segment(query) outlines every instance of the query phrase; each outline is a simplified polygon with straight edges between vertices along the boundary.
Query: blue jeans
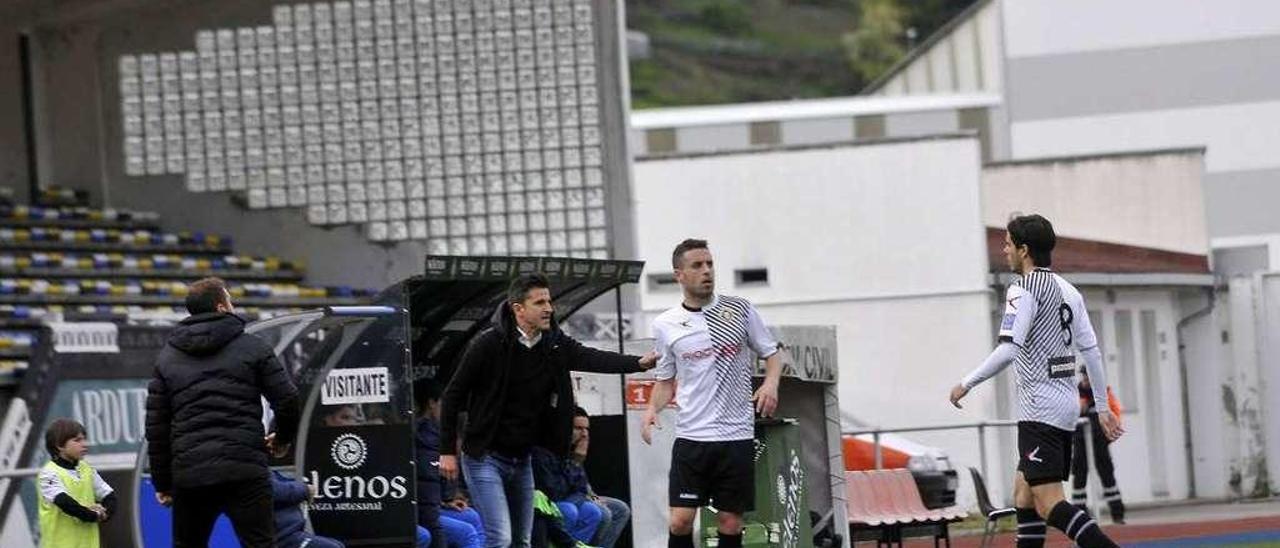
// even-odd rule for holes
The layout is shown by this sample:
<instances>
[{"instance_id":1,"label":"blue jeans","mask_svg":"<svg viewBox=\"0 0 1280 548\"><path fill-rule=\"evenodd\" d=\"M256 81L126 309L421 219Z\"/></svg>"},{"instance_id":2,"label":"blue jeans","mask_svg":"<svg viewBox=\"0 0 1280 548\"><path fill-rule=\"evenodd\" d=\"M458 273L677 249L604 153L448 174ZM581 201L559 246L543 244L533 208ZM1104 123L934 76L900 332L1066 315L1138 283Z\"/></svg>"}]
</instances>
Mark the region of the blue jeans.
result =
<instances>
[{"instance_id":1,"label":"blue jeans","mask_svg":"<svg viewBox=\"0 0 1280 548\"><path fill-rule=\"evenodd\" d=\"M602 548L611 548L620 538L630 519L631 513L629 506L623 501L611 497L599 496L594 502L604 510L601 522L596 535L596 545Z\"/></svg>"},{"instance_id":2,"label":"blue jeans","mask_svg":"<svg viewBox=\"0 0 1280 548\"><path fill-rule=\"evenodd\" d=\"M591 541L600 525L603 512L601 507L590 501L585 499L579 502L569 501L560 501L554 502L560 510L564 520L565 529L577 540L586 543Z\"/></svg>"},{"instance_id":3,"label":"blue jeans","mask_svg":"<svg viewBox=\"0 0 1280 548\"><path fill-rule=\"evenodd\" d=\"M530 457L512 458L491 454L482 458L474 458L467 455L462 456L462 468L471 496L472 505L479 513L483 521L487 548L513 547L529 548L533 521L533 477Z\"/></svg>"},{"instance_id":4,"label":"blue jeans","mask_svg":"<svg viewBox=\"0 0 1280 548\"><path fill-rule=\"evenodd\" d=\"M485 548L485 537L482 523L477 512L469 508L465 511L451 511L456 515L468 515L463 512L469 512L469 516L474 516L474 521L452 517L447 512L442 510L439 520L440 525L445 537L448 541L449 548Z\"/></svg>"}]
</instances>

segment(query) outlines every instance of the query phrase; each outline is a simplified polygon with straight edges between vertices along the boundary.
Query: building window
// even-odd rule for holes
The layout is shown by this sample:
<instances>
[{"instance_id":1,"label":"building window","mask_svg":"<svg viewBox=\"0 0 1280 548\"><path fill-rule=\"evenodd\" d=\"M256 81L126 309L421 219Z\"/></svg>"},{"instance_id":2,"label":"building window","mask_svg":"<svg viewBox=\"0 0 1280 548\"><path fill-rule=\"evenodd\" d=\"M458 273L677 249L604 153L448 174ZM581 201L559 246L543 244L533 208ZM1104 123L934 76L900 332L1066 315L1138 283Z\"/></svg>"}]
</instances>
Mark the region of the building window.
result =
<instances>
[{"instance_id":1,"label":"building window","mask_svg":"<svg viewBox=\"0 0 1280 548\"><path fill-rule=\"evenodd\" d=\"M1126 310L1116 310L1114 314L1115 322L1115 349L1118 359L1118 396L1125 411L1130 412L1137 412L1139 408L1138 380L1134 324L1132 311Z\"/></svg>"},{"instance_id":2,"label":"building window","mask_svg":"<svg viewBox=\"0 0 1280 548\"><path fill-rule=\"evenodd\" d=\"M679 285L675 278L673 273L648 274L648 282L650 290L656 291L673 290L679 287Z\"/></svg>"},{"instance_id":3,"label":"building window","mask_svg":"<svg viewBox=\"0 0 1280 548\"><path fill-rule=\"evenodd\" d=\"M647 153L652 154L675 152L677 148L676 130L673 128L665 128L661 129L653 129L646 131L646 135Z\"/></svg>"},{"instance_id":4,"label":"building window","mask_svg":"<svg viewBox=\"0 0 1280 548\"><path fill-rule=\"evenodd\" d=\"M737 286L752 285L768 285L768 272L767 268L752 268L750 269L743 269L735 270L735 278Z\"/></svg>"},{"instance_id":5,"label":"building window","mask_svg":"<svg viewBox=\"0 0 1280 548\"><path fill-rule=\"evenodd\" d=\"M882 138L886 136L886 120L883 114L859 116L854 118L854 122L855 138L860 139Z\"/></svg>"},{"instance_id":6,"label":"building window","mask_svg":"<svg viewBox=\"0 0 1280 548\"><path fill-rule=\"evenodd\" d=\"M763 122L752 122L750 125L750 144L754 146L761 146L776 145L781 143L780 132L780 123L776 121L765 121Z\"/></svg>"}]
</instances>

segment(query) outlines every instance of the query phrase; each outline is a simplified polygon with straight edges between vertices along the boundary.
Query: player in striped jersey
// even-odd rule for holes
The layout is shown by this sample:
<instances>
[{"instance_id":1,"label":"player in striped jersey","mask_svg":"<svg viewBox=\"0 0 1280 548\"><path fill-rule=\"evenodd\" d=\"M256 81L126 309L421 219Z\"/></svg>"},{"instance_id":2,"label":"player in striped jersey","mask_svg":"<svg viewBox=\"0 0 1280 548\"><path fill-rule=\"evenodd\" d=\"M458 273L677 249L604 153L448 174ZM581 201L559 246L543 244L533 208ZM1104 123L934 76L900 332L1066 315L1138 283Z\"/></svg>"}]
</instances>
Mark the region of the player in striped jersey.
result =
<instances>
[{"instance_id":1,"label":"player in striped jersey","mask_svg":"<svg viewBox=\"0 0 1280 548\"><path fill-rule=\"evenodd\" d=\"M1011 363L1016 363L1018 396L1018 445L1020 458L1015 480L1019 548L1044 546L1047 523L1063 531L1082 548L1117 546L1085 511L1065 501L1062 483L1068 478L1072 452L1072 440L1079 409L1075 379L1075 350L1083 357L1090 378L1105 379L1100 350L1081 295L1076 288L1049 269L1056 239L1051 222L1039 215L1013 217L1008 223L1004 250L1010 269L1021 276L1007 289L1005 314L1001 323L999 345L984 362L951 390L950 399L955 406L973 387L1001 372ZM1122 432L1117 420L1109 411L1104 383L1097 383L1093 389L1099 412L1099 422L1108 440L1115 440Z\"/></svg>"},{"instance_id":2,"label":"player in striped jersey","mask_svg":"<svg viewBox=\"0 0 1280 548\"><path fill-rule=\"evenodd\" d=\"M719 548L742 547L742 514L754 509L754 408L764 416L771 416L776 406L781 367L777 342L753 306L744 299L714 293L714 263L705 241L691 239L681 242L672 253L673 266L684 295L684 302L658 316L653 323L658 364L654 371L657 381L640 432L645 443L651 443L651 430L657 423L657 415L671 400L674 390L678 390L679 409L669 479L669 548L693 548L692 528L697 509L710 503L717 508ZM760 388L752 394L752 376L757 355L766 359L766 376Z\"/></svg>"}]
</instances>

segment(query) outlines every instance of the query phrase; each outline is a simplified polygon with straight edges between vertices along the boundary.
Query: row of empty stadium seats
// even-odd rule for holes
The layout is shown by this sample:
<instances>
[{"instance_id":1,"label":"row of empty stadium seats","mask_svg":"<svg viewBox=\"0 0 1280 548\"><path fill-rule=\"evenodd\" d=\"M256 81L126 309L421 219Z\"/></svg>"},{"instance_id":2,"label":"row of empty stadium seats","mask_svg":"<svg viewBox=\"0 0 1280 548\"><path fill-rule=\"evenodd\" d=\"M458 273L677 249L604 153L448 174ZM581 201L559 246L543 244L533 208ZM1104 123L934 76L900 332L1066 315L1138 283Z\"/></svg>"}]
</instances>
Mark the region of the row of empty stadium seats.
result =
<instances>
[{"instance_id":1,"label":"row of empty stadium seats","mask_svg":"<svg viewBox=\"0 0 1280 548\"><path fill-rule=\"evenodd\" d=\"M155 228L159 216L153 213L110 209L96 209L79 206L59 206L51 207L16 205L0 205L0 220L12 225L44 225L69 227L90 226L121 228Z\"/></svg>"},{"instance_id":2,"label":"row of empty stadium seats","mask_svg":"<svg viewBox=\"0 0 1280 548\"><path fill-rule=\"evenodd\" d=\"M20 374L27 369L33 347L37 344L38 332L30 322L4 322L4 316L0 313L0 386L12 385Z\"/></svg>"},{"instance_id":3,"label":"row of empty stadium seats","mask_svg":"<svg viewBox=\"0 0 1280 548\"><path fill-rule=\"evenodd\" d=\"M103 322L162 325L175 323L188 315L184 304L189 282L211 275L226 279L238 314L252 321L321 306L365 303L373 291L341 287L311 287L300 283L305 274L302 262L276 258L232 254L230 238L197 232L166 233L158 229L159 217L154 213L89 208L85 192L46 188L33 197L34 206L13 205L13 192L0 193L0 386L11 391L29 365L42 358L34 356L43 324L62 322Z\"/></svg>"},{"instance_id":4,"label":"row of empty stadium seats","mask_svg":"<svg viewBox=\"0 0 1280 548\"><path fill-rule=\"evenodd\" d=\"M32 332L12 330L0 329L0 356L9 356L14 353L21 352L26 353L35 343L35 336Z\"/></svg>"},{"instance_id":5,"label":"row of empty stadium seats","mask_svg":"<svg viewBox=\"0 0 1280 548\"><path fill-rule=\"evenodd\" d=\"M0 227L0 244L19 245L27 243L49 242L69 244L80 244L85 243L166 246L194 246L215 249L224 249L230 245L230 239L219 235L211 235L195 232L166 233L148 229L126 230L103 228L81 229L54 227L32 227L28 228Z\"/></svg>"},{"instance_id":6,"label":"row of empty stadium seats","mask_svg":"<svg viewBox=\"0 0 1280 548\"><path fill-rule=\"evenodd\" d=\"M177 302L187 294L187 282L171 280L106 280L102 279L56 280L21 278L0 278L0 301L23 296L47 297L54 301L59 297L115 297L148 296L171 297ZM234 298L272 297L308 299L322 299L326 298L343 299L372 296L371 292L343 286L335 287L311 287L289 284L248 283L244 284L230 284L228 290Z\"/></svg>"},{"instance_id":7,"label":"row of empty stadium seats","mask_svg":"<svg viewBox=\"0 0 1280 548\"><path fill-rule=\"evenodd\" d=\"M49 207L70 206L74 207L87 205L89 198L87 191L58 187L45 186L39 189L32 198L33 203L45 207Z\"/></svg>"},{"instance_id":8,"label":"row of empty stadium seats","mask_svg":"<svg viewBox=\"0 0 1280 548\"><path fill-rule=\"evenodd\" d=\"M147 322L175 322L187 316L187 311L183 306L143 305L107 305L101 304L67 305L50 304L44 305L26 305L0 304L0 321L11 320L64 321L124 321ZM301 311L303 308L279 307L236 306L237 314L250 320L262 319Z\"/></svg>"},{"instance_id":9,"label":"row of empty stadium seats","mask_svg":"<svg viewBox=\"0 0 1280 548\"><path fill-rule=\"evenodd\" d=\"M190 276L215 275L244 278L273 278L295 280L301 277L302 266L296 262L273 257L260 257L233 255L210 256L206 255L49 252L0 252L0 274L31 275L30 277L59 276L97 276L127 275L148 276L173 274Z\"/></svg>"}]
</instances>

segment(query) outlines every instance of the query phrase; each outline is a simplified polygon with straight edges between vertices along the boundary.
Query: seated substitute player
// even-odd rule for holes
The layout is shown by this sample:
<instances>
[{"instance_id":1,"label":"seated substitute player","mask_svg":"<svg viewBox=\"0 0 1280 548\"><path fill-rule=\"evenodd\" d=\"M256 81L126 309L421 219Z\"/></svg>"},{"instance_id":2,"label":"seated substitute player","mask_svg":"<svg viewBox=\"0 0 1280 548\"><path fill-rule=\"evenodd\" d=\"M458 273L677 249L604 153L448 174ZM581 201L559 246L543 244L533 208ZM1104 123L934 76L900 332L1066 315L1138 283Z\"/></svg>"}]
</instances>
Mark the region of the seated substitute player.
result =
<instances>
[{"instance_id":1,"label":"seated substitute player","mask_svg":"<svg viewBox=\"0 0 1280 548\"><path fill-rule=\"evenodd\" d=\"M719 548L741 548L743 515L754 509L754 409L769 417L776 407L781 367L778 344L753 306L745 299L715 294L713 258L704 240L687 239L676 246L672 258L675 275L683 290L684 302L655 318L653 326L659 360L655 373L657 380L642 425L642 439L650 444L652 427L657 424L657 415L669 402L676 389L679 403L669 479L670 514L668 547L693 548L692 528L697 509L710 503L717 509ZM752 395L752 376L756 368L756 355L766 358L766 377L758 390Z\"/></svg>"},{"instance_id":2,"label":"seated substitute player","mask_svg":"<svg viewBox=\"0 0 1280 548\"><path fill-rule=\"evenodd\" d=\"M1005 314L1000 328L999 345L982 364L951 390L950 400L956 407L969 390L1016 362L1018 396L1018 448L1020 456L1015 482L1019 548L1044 546L1047 521L1084 548L1117 546L1085 511L1065 501L1062 483L1068 479L1076 420L1079 416L1073 347L1082 355L1091 378L1106 378L1094 330L1090 324L1082 295L1076 288L1049 269L1056 238L1050 221L1039 215L1018 216L1008 222L1004 250L1010 269L1021 276L1007 289ZM1106 388L1100 384L1093 387L1100 425L1109 441L1123 433L1116 418L1108 411Z\"/></svg>"}]
</instances>

